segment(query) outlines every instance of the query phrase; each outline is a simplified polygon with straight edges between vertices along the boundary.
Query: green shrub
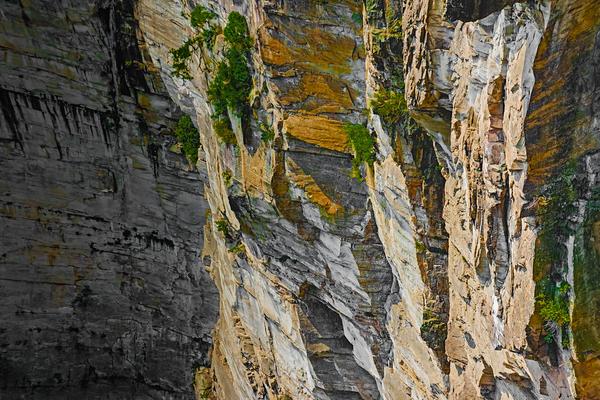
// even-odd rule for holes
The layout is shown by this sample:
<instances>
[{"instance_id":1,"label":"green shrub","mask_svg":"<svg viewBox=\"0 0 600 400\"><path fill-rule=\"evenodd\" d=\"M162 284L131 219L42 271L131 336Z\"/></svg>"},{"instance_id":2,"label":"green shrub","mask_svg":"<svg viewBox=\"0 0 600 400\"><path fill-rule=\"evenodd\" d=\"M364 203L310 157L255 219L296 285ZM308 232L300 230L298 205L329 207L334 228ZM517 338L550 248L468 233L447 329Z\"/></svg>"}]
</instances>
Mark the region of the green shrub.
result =
<instances>
[{"instance_id":1,"label":"green shrub","mask_svg":"<svg viewBox=\"0 0 600 400\"><path fill-rule=\"evenodd\" d=\"M273 141L275 137L275 133L273 129L269 126L264 123L260 123L261 136L261 140L266 143Z\"/></svg>"},{"instance_id":2,"label":"green shrub","mask_svg":"<svg viewBox=\"0 0 600 400\"><path fill-rule=\"evenodd\" d=\"M447 335L447 328L446 324L435 311L428 307L425 307L423 311L423 322L420 328L421 337L434 349L442 349Z\"/></svg>"},{"instance_id":3,"label":"green shrub","mask_svg":"<svg viewBox=\"0 0 600 400\"><path fill-rule=\"evenodd\" d=\"M366 127L360 124L354 124L348 123L344 125L344 129L352 146L354 153L354 157L352 163L352 176L361 179L359 168L365 162L370 165L374 162L375 156L374 140L369 131Z\"/></svg>"},{"instance_id":4,"label":"green shrub","mask_svg":"<svg viewBox=\"0 0 600 400\"><path fill-rule=\"evenodd\" d=\"M354 12L353 14L352 12L351 18L354 23L360 26L362 26L363 21L362 14L360 13Z\"/></svg>"},{"instance_id":5,"label":"green shrub","mask_svg":"<svg viewBox=\"0 0 600 400\"><path fill-rule=\"evenodd\" d=\"M208 94L209 100L213 106L215 115L219 117L227 114L227 107L232 108L236 113L241 114L244 107L248 104L248 100L252 85L252 79L247 63L246 56L236 48L231 48L226 51L225 60L218 65L216 74L209 85Z\"/></svg>"},{"instance_id":6,"label":"green shrub","mask_svg":"<svg viewBox=\"0 0 600 400\"><path fill-rule=\"evenodd\" d=\"M365 9L368 17L372 17L378 10L379 4L378 0L365 0Z\"/></svg>"},{"instance_id":7,"label":"green shrub","mask_svg":"<svg viewBox=\"0 0 600 400\"><path fill-rule=\"evenodd\" d=\"M183 152L191 164L196 164L198 157L198 149L200 145L199 135L197 130L193 124L191 119L188 115L184 115L179 120L175 128L175 134L182 148Z\"/></svg>"},{"instance_id":8,"label":"green shrub","mask_svg":"<svg viewBox=\"0 0 600 400\"><path fill-rule=\"evenodd\" d=\"M251 46L248 28L245 18L237 12L232 12L228 17L228 22L224 30L224 34L227 45L224 55L224 59L217 65L216 72L209 84L208 93L208 98L214 110L212 118L216 120L213 125L215 132L224 143L235 145L237 141L231 127L228 110L230 109L242 118L248 114L249 98L252 87L252 77L248 62L248 52Z\"/></svg>"},{"instance_id":9,"label":"green shrub","mask_svg":"<svg viewBox=\"0 0 600 400\"><path fill-rule=\"evenodd\" d=\"M575 203L578 197L577 189L575 185L575 163L568 163L558 175L545 187L537 198L538 205L536 215L540 228L534 262L534 276L536 280L536 305L540 318L546 322L552 322L562 329L564 335L568 335L568 328L570 321L569 284L563 281L558 287L553 279L548 277L562 274L567 265L567 249L562 243L566 242L567 238L574 233L569 221L571 216L575 214L577 210ZM546 331L547 335L554 337L554 331Z\"/></svg>"},{"instance_id":10,"label":"green shrub","mask_svg":"<svg viewBox=\"0 0 600 400\"><path fill-rule=\"evenodd\" d=\"M232 174L230 170L228 169L226 169L222 174L223 179L225 184L227 187L231 186L232 180Z\"/></svg>"},{"instance_id":11,"label":"green shrub","mask_svg":"<svg viewBox=\"0 0 600 400\"><path fill-rule=\"evenodd\" d=\"M200 48L205 42L208 47L213 46L216 35L216 27L210 25L204 26L217 15L202 6L196 6L192 11L190 17L190 24L195 28L204 28L201 33L187 39L179 48L170 50L169 52L172 58L173 75L182 79L193 79L189 70L188 63L193 52Z\"/></svg>"},{"instance_id":12,"label":"green shrub","mask_svg":"<svg viewBox=\"0 0 600 400\"><path fill-rule=\"evenodd\" d=\"M215 75L209 86L208 94L215 111L215 115L220 116L226 115L228 107L232 108L236 113L241 114L243 107L247 105L249 96L252 88L252 79L249 67L247 61L247 52L251 45L251 41L248 35L248 29L245 18L237 12L233 12L229 15L227 25L224 30L224 35L229 47L225 53L225 59L219 64Z\"/></svg>"},{"instance_id":13,"label":"green shrub","mask_svg":"<svg viewBox=\"0 0 600 400\"><path fill-rule=\"evenodd\" d=\"M229 252L236 254L241 254L245 252L245 245L241 242L239 242L227 250L229 250Z\"/></svg>"},{"instance_id":14,"label":"green shrub","mask_svg":"<svg viewBox=\"0 0 600 400\"><path fill-rule=\"evenodd\" d=\"M203 42L207 47L208 49L212 49L214 46L216 37L218 33L218 27L211 25L208 26L208 27L203 30L201 34Z\"/></svg>"},{"instance_id":15,"label":"green shrub","mask_svg":"<svg viewBox=\"0 0 600 400\"><path fill-rule=\"evenodd\" d=\"M568 298L564 298L560 297L556 298L547 298L541 294L536 299L540 308L540 316L546 321L550 321L554 322L559 326L570 323L569 307Z\"/></svg>"},{"instance_id":16,"label":"green shrub","mask_svg":"<svg viewBox=\"0 0 600 400\"><path fill-rule=\"evenodd\" d=\"M229 222L225 219L224 218L217 220L215 223L218 231L224 236L229 236Z\"/></svg>"},{"instance_id":17,"label":"green shrub","mask_svg":"<svg viewBox=\"0 0 600 400\"><path fill-rule=\"evenodd\" d=\"M195 38L191 38L185 41L179 48L175 49L171 49L169 52L172 58L173 75L182 79L191 79L192 77L189 70L188 63L193 51L195 51L202 42L200 36Z\"/></svg>"},{"instance_id":18,"label":"green shrub","mask_svg":"<svg viewBox=\"0 0 600 400\"><path fill-rule=\"evenodd\" d=\"M382 43L387 41L391 39L402 39L402 28L400 19L394 19L384 28L376 28L372 29L371 33L376 42Z\"/></svg>"},{"instance_id":19,"label":"green shrub","mask_svg":"<svg viewBox=\"0 0 600 400\"><path fill-rule=\"evenodd\" d=\"M217 16L211 11L207 9L201 5L197 5L192 11L190 15L190 22L193 28L201 28L208 22Z\"/></svg>"},{"instance_id":20,"label":"green shrub","mask_svg":"<svg viewBox=\"0 0 600 400\"><path fill-rule=\"evenodd\" d=\"M569 295L571 287L568 283L563 281L557 286L555 282L549 278L545 278L536 284L536 289L537 293L536 298L536 304L538 308L540 317L546 322L550 322L555 324L557 329L561 329L563 334L563 339L562 344L564 348L568 347L568 326L570 323L570 306ZM550 344L554 339L555 328L545 326L546 334L543 340Z\"/></svg>"},{"instance_id":21,"label":"green shrub","mask_svg":"<svg viewBox=\"0 0 600 400\"><path fill-rule=\"evenodd\" d=\"M213 120L213 129L218 138L224 143L228 145L236 145L237 141L236 137L231 127L229 119L227 117Z\"/></svg>"},{"instance_id":22,"label":"green shrub","mask_svg":"<svg viewBox=\"0 0 600 400\"><path fill-rule=\"evenodd\" d=\"M394 124L404 120L408 113L407 104L403 92L399 91L387 90L384 89L377 92L371 102L372 107L374 112L382 118L387 124Z\"/></svg>"},{"instance_id":23,"label":"green shrub","mask_svg":"<svg viewBox=\"0 0 600 400\"><path fill-rule=\"evenodd\" d=\"M228 21L226 26L224 29L224 36L227 43L233 48L235 48L241 52L248 51L252 46L252 41L249 35L249 29L245 17L237 12L231 12L228 17Z\"/></svg>"}]
</instances>

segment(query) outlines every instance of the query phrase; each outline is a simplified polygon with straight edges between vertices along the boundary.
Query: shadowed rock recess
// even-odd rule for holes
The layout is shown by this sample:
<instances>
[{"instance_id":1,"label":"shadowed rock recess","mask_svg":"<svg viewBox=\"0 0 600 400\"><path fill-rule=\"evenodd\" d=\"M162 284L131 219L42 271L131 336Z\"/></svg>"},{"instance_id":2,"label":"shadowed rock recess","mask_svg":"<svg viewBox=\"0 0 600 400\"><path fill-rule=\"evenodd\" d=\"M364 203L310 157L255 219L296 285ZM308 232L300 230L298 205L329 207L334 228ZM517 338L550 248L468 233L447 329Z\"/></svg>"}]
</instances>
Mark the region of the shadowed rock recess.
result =
<instances>
[{"instance_id":1,"label":"shadowed rock recess","mask_svg":"<svg viewBox=\"0 0 600 400\"><path fill-rule=\"evenodd\" d=\"M412 400L600 399L600 7L597 0L5 0L0 5L0 399Z\"/></svg>"}]
</instances>

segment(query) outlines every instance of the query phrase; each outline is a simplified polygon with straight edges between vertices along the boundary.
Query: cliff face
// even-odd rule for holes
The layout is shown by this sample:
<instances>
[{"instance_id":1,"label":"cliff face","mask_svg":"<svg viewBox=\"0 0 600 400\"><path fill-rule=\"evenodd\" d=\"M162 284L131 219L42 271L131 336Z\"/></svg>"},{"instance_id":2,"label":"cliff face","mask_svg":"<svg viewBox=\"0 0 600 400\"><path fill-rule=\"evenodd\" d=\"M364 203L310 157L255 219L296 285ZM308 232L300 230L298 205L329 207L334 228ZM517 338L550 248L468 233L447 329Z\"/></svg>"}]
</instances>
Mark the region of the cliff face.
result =
<instances>
[{"instance_id":1,"label":"cliff face","mask_svg":"<svg viewBox=\"0 0 600 400\"><path fill-rule=\"evenodd\" d=\"M188 398L193 374L197 399L598 399L600 250L599 155L600 10L596 0L497 1L485 0L210 0L175 2L144 0L55 5L41 1L4 5L2 99L3 169L14 171L2 177L4 235L2 257L3 313L10 326L0 331L3 389L11 394L97 393L110 383L115 397ZM175 139L165 134L178 114L177 107L192 118L200 136L198 175L173 151ZM63 365L58 377L50 365Z\"/></svg>"},{"instance_id":2,"label":"cliff face","mask_svg":"<svg viewBox=\"0 0 600 400\"><path fill-rule=\"evenodd\" d=\"M230 46L225 35L218 35L213 46L201 45L190 57L191 80L172 79L171 95L182 104L191 105L197 121L208 166L207 196L212 214L206 226L204 254L211 258L210 271L221 293L220 318L214 332L211 395L220 398L369 399L432 398L575 398L594 398L596 365L595 278L595 177L598 128L595 119L597 37L599 18L593 1L504 2L428 1L409 0L404 2L288 1L202 2L216 17L210 24L224 28L232 11L245 15L253 42L248 59L253 79L248 113L230 107L227 113L236 141L223 143L215 129L216 97L210 86ZM137 13L152 58L166 76L172 74L169 51L197 33L186 17L196 5L168 6L157 0L141 0ZM373 163L362 157L350 131L359 124L367 127L374 144ZM259 140L266 126L274 135L274 140Z\"/></svg>"},{"instance_id":3,"label":"cliff face","mask_svg":"<svg viewBox=\"0 0 600 400\"><path fill-rule=\"evenodd\" d=\"M195 367L209 366L210 333L217 316L218 293L199 258L206 207L202 186L203 176L190 167L182 155L169 150L176 141L170 134L174 119L179 116L177 107L171 102L152 62L138 45L132 2L56 1L2 2L0 22L0 171L0 322L0 397L4 399L107 399L142 398L189 399L193 393L192 381Z\"/></svg>"}]
</instances>

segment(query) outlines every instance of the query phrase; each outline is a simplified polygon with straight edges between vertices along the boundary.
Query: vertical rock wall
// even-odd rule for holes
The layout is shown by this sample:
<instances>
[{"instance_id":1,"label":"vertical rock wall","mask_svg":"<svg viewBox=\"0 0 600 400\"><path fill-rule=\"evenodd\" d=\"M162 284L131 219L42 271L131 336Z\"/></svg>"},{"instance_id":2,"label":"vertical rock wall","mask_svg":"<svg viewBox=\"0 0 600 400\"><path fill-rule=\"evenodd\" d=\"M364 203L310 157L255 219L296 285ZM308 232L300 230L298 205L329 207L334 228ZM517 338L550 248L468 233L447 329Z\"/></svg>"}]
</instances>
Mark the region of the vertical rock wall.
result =
<instances>
[{"instance_id":1,"label":"vertical rock wall","mask_svg":"<svg viewBox=\"0 0 600 400\"><path fill-rule=\"evenodd\" d=\"M196 114L209 169L207 192L212 216L205 229L205 253L221 295L221 318L215 330L211 391L216 398L419 399L507 398L593 398L595 356L593 310L595 248L588 238L595 235L595 155L597 129L593 115L595 38L598 20L589 1L489 2L407 0L402 2L288 1L207 2L201 4L216 13L221 28L232 11L246 15L253 41L250 63L253 72L252 115L243 122L230 112L238 144L226 145L217 138L210 121L212 108L206 91L226 45L219 36L214 47L201 49L192 56L192 81L173 80L171 95ZM169 7L156 0L143 0L138 8L142 30L150 46L150 54L166 75L171 73L168 51L195 33L184 17L196 4ZM362 179L349 179L351 150L343 123L364 123L376 139L375 163L361 166ZM548 221L549 206L558 202L549 192L559 180L571 194L557 211L568 227L561 231ZM409 112L398 109L395 117L376 105L382 93L402 93ZM557 241L551 262L544 261L544 237ZM275 132L274 142L260 142L260 127L265 124ZM581 67L570 57L575 41L581 51ZM576 171L562 179L559 165L568 163ZM566 95L568 82L580 88L579 95ZM548 281L553 295L551 299L540 297ZM184 34L166 39L163 34L175 30Z\"/></svg>"},{"instance_id":2,"label":"vertical rock wall","mask_svg":"<svg viewBox=\"0 0 600 400\"><path fill-rule=\"evenodd\" d=\"M595 0L500 1L442 0L235 0L172 1L140 0L74 7L79 12L64 12L66 4L47 6L56 17L42 21L37 7L11 3L5 29L2 122L7 167L21 172L6 176L4 217L19 235L5 237L4 269L11 328L1 331L7 368L5 387L17 393L45 385L57 390L74 382L122 382L114 387L149 391L155 397L186 397L195 367L202 367L195 377L197 398L226 399L593 399L597 397L598 345L597 303L598 233L598 117L596 111L600 14ZM252 44L246 61L253 79L246 111L230 108L218 118L229 120L230 138L215 121L215 95L208 89L230 46L222 31L233 11L246 17ZM48 334L33 337L48 361L72 339L64 365L74 365L78 380L47 375L48 366L19 373L14 361L26 358L21 332L57 328L51 313L65 316L52 351ZM167 151L174 140L162 134L174 113L164 91L199 126L201 176L189 172L181 156ZM201 32L190 24L190 12L199 5L214 13L215 43L197 45L189 58L190 81L174 77L170 52ZM352 166L357 153L348 137L348 124L365 126L374 142L372 161ZM200 265L201 258L219 292L218 319L212 331L217 298ZM108 358L118 367L114 377L101 368ZM49 30L62 39L39 42ZM115 323L125 318L136 320L136 328ZM86 132L88 140L73 139L73 132ZM105 335L98 334L101 322L110 321ZM43 198L48 204L28 204L30 198ZM75 170L61 167L69 162L84 166Z\"/></svg>"},{"instance_id":3,"label":"vertical rock wall","mask_svg":"<svg viewBox=\"0 0 600 400\"><path fill-rule=\"evenodd\" d=\"M206 205L203 195L203 174L190 167L184 157L172 146L177 142L170 132L179 112L166 94L165 88L142 44L137 42L132 2L126 1L4 1L0 6L0 298L0 397L4 399L115 399L136 398L191 399L194 368L209 366L210 333L217 316L218 293L199 260Z\"/></svg>"}]
</instances>

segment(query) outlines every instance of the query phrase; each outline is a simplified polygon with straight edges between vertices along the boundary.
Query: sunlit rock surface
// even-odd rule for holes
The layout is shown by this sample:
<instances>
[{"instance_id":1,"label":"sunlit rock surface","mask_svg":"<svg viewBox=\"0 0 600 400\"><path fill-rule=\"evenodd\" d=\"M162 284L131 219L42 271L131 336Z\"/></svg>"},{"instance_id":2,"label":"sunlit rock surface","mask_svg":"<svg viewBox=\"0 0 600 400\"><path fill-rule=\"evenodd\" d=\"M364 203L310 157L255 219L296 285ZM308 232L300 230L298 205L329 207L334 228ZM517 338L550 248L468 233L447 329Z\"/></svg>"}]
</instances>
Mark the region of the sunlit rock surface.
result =
<instances>
[{"instance_id":1,"label":"sunlit rock surface","mask_svg":"<svg viewBox=\"0 0 600 400\"><path fill-rule=\"evenodd\" d=\"M3 217L12 234L3 236L4 312L11 328L1 331L4 388L10 394L40 393L44 385L56 393L96 393L97 386L118 382L108 394L127 389L141 398L191 398L214 399L600 399L599 297L600 171L598 107L600 8L595 0L496 1L484 0L238 0L165 1L139 0L76 5L6 4L3 22L3 166L12 173L2 175ZM246 112L230 108L218 117L210 87L229 46L223 31L232 12L245 16L252 44L246 58L252 81ZM215 43L196 45L187 61L191 80L175 76L171 51L203 31L189 22L196 6L214 12ZM198 175L176 151L175 139L165 134L181 111L192 117L200 136ZM348 136L348 124L363 125L373 140L373 161L352 166L357 153ZM215 118L229 119L232 133L226 144ZM116 378L102 369L107 359L113 362ZM53 364L74 372L56 377ZM33 344L44 351L31 354L24 350Z\"/></svg>"}]
</instances>

